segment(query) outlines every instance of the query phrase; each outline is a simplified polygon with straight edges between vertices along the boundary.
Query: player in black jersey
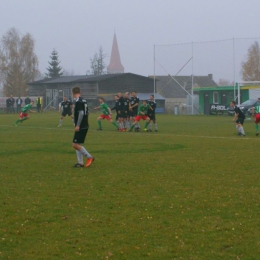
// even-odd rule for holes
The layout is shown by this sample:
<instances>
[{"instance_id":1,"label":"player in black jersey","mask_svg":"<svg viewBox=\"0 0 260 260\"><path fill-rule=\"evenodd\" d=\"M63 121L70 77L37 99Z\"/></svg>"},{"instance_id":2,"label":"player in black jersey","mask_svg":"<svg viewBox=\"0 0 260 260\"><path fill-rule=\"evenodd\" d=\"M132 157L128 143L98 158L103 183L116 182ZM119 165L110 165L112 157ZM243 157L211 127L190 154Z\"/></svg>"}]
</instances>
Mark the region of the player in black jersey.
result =
<instances>
[{"instance_id":1,"label":"player in black jersey","mask_svg":"<svg viewBox=\"0 0 260 260\"><path fill-rule=\"evenodd\" d=\"M73 114L72 116L73 110L73 105L71 101L70 101L65 95L63 100L60 104L59 109L59 114L62 111L58 127L61 127L62 125L63 118L67 115L71 117L73 123L74 123Z\"/></svg>"},{"instance_id":2,"label":"player in black jersey","mask_svg":"<svg viewBox=\"0 0 260 260\"><path fill-rule=\"evenodd\" d=\"M114 96L115 104L113 108L111 108L111 110L115 110L116 112L116 120L118 123L118 103L119 103L118 99L119 99L118 95L116 95Z\"/></svg>"},{"instance_id":3,"label":"player in black jersey","mask_svg":"<svg viewBox=\"0 0 260 260\"><path fill-rule=\"evenodd\" d=\"M124 127L123 117L124 109L124 99L122 95L122 93L118 93L118 117L119 131L123 131Z\"/></svg>"},{"instance_id":4,"label":"player in black jersey","mask_svg":"<svg viewBox=\"0 0 260 260\"><path fill-rule=\"evenodd\" d=\"M124 127L123 131L131 130L130 129L131 125L130 124L130 105L129 92L126 92L124 96L124 101L123 105L124 103L123 113Z\"/></svg>"},{"instance_id":5,"label":"player in black jersey","mask_svg":"<svg viewBox=\"0 0 260 260\"><path fill-rule=\"evenodd\" d=\"M139 97L138 99L136 91L133 91L131 95L130 102L130 122L134 123L135 121L135 117L137 116L139 103ZM137 131L141 128L140 127L138 122L135 126L135 131Z\"/></svg>"},{"instance_id":6,"label":"player in black jersey","mask_svg":"<svg viewBox=\"0 0 260 260\"><path fill-rule=\"evenodd\" d=\"M151 121L153 121L155 130L156 132L158 131L157 126L155 113L156 107L156 103L154 99L154 95L150 95L150 99L149 99L148 103L152 109L148 109L148 117L150 118L150 122L148 126L148 131L152 132L152 125Z\"/></svg>"},{"instance_id":7,"label":"player in black jersey","mask_svg":"<svg viewBox=\"0 0 260 260\"><path fill-rule=\"evenodd\" d=\"M88 121L88 105L85 99L82 99L79 87L74 87L72 91L72 93L75 99L76 99L74 111L74 115L75 131L73 139L73 147L76 151L78 161L75 165L75 167L84 167L83 158L84 155L87 158L86 167L88 167L93 163L94 159L94 157L81 145L84 143L88 130L89 126Z\"/></svg>"},{"instance_id":8,"label":"player in black jersey","mask_svg":"<svg viewBox=\"0 0 260 260\"><path fill-rule=\"evenodd\" d=\"M233 121L237 122L236 123L236 128L238 132L238 135L245 136L245 131L244 133L243 125L245 117L244 113L241 110L237 105L236 107L236 103L235 101L231 101L230 105L233 109L234 108L235 113L235 117L233 118Z\"/></svg>"}]
</instances>

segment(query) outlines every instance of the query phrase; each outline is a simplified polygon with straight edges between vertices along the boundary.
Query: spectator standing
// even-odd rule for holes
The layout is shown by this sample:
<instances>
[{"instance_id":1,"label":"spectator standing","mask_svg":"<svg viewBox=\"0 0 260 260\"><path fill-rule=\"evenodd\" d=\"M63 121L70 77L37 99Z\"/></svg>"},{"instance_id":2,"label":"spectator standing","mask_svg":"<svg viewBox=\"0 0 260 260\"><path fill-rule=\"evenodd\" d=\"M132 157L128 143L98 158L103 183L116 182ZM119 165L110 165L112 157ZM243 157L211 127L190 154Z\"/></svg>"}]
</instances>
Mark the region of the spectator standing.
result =
<instances>
[{"instance_id":1,"label":"spectator standing","mask_svg":"<svg viewBox=\"0 0 260 260\"><path fill-rule=\"evenodd\" d=\"M10 112L11 102L10 98L7 98L6 101L6 113L9 113Z\"/></svg>"},{"instance_id":2,"label":"spectator standing","mask_svg":"<svg viewBox=\"0 0 260 260\"><path fill-rule=\"evenodd\" d=\"M25 99L25 105L27 105L31 103L31 100L28 95Z\"/></svg>"},{"instance_id":3,"label":"spectator standing","mask_svg":"<svg viewBox=\"0 0 260 260\"><path fill-rule=\"evenodd\" d=\"M42 97L38 96L36 100L37 107L38 113L42 113Z\"/></svg>"},{"instance_id":4,"label":"spectator standing","mask_svg":"<svg viewBox=\"0 0 260 260\"><path fill-rule=\"evenodd\" d=\"M14 106L15 100L11 94L10 99L10 113L15 113Z\"/></svg>"},{"instance_id":5,"label":"spectator standing","mask_svg":"<svg viewBox=\"0 0 260 260\"><path fill-rule=\"evenodd\" d=\"M21 106L23 102L22 98L19 96L16 100L16 112L19 113L21 112Z\"/></svg>"}]
</instances>

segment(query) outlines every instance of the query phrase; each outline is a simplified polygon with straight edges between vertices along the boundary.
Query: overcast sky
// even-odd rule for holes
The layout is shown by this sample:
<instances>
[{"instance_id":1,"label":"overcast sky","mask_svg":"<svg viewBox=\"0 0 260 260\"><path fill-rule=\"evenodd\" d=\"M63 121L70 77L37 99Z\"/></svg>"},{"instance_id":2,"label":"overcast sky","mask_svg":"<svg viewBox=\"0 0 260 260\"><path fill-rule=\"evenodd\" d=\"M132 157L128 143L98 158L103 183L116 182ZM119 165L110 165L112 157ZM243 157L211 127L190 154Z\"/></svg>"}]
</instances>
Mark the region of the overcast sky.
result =
<instances>
[{"instance_id":1,"label":"overcast sky","mask_svg":"<svg viewBox=\"0 0 260 260\"><path fill-rule=\"evenodd\" d=\"M121 59L125 71L143 75L154 75L154 44L156 61L155 74L176 74L181 68L192 56L192 44L178 45L164 47L156 45L209 41L216 41L224 39L256 37L260 37L260 0L127 0L0 0L0 37L13 27L19 30L22 35L28 32L32 35L36 42L35 52L39 60L39 68L42 73L46 72L50 55L54 47L58 52L62 67L69 71L73 70L75 74L85 74L90 68L90 60L101 45L107 56L106 63L108 66L112 45L113 35L115 30L117 37ZM210 43L193 43L193 68L191 60L179 75L191 75L193 70L194 75L206 75L212 72L215 82L221 78L233 80L235 69L237 81L241 67L241 62L246 56L248 47L257 39L235 40L235 67L233 65L233 40Z\"/></svg>"}]
</instances>

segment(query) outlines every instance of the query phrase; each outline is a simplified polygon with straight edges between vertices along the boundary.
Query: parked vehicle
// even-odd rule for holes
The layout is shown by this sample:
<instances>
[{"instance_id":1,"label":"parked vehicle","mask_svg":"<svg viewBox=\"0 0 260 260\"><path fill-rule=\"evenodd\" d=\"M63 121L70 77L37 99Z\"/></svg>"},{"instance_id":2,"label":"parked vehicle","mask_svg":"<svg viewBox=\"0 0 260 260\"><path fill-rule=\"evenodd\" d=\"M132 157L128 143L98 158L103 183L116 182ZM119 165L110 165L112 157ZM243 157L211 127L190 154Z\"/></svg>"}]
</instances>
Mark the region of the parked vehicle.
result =
<instances>
[{"instance_id":1,"label":"parked vehicle","mask_svg":"<svg viewBox=\"0 0 260 260\"><path fill-rule=\"evenodd\" d=\"M251 115L251 108L255 106L258 101L259 100L252 99L250 99L240 104L240 106L239 106L242 111L245 115ZM231 116L234 116L234 109L230 107L228 110L228 114Z\"/></svg>"}]
</instances>

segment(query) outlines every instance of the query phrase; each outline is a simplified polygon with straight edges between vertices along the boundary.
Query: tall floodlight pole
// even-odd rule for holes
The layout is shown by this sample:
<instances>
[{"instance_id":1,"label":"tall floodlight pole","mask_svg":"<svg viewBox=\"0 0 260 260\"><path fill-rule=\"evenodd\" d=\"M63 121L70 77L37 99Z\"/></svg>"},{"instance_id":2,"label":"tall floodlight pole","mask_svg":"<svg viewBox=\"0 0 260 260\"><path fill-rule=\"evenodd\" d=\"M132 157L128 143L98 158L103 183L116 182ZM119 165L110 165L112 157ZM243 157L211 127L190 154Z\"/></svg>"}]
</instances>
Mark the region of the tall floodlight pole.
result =
<instances>
[{"instance_id":1,"label":"tall floodlight pole","mask_svg":"<svg viewBox=\"0 0 260 260\"><path fill-rule=\"evenodd\" d=\"M155 98L156 86L155 73L155 44L154 46L154 100Z\"/></svg>"},{"instance_id":2,"label":"tall floodlight pole","mask_svg":"<svg viewBox=\"0 0 260 260\"><path fill-rule=\"evenodd\" d=\"M193 89L194 80L193 76L194 72L193 65L193 41L192 43L192 80L191 78L192 84L191 89L191 93L192 103L191 101L192 105L192 116L194 113L194 98L193 94L194 96Z\"/></svg>"},{"instance_id":3,"label":"tall floodlight pole","mask_svg":"<svg viewBox=\"0 0 260 260\"><path fill-rule=\"evenodd\" d=\"M235 92L236 86L236 77L235 62L235 38L233 38L233 77L234 83L233 81L234 87L234 100L236 100L236 96Z\"/></svg>"}]
</instances>

